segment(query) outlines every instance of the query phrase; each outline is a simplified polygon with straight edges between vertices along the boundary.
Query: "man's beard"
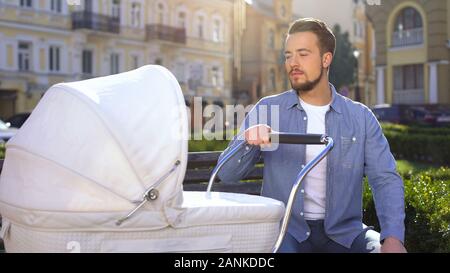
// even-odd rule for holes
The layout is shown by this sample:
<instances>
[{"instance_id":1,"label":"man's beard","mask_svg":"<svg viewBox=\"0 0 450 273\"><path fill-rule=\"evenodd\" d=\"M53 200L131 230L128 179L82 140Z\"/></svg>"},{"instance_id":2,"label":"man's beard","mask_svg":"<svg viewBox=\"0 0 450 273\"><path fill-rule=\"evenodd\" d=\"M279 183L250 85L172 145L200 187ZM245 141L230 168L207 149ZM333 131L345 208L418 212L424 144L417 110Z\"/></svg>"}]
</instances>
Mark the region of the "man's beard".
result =
<instances>
[{"instance_id":1,"label":"man's beard","mask_svg":"<svg viewBox=\"0 0 450 273\"><path fill-rule=\"evenodd\" d=\"M293 83L291 79L291 83L292 89L296 91L297 93L302 92L307 92L312 90L318 85L322 78L323 74L323 67L321 67L321 71L319 77L316 79L312 81L307 81L304 83L299 84L295 85Z\"/></svg>"}]
</instances>

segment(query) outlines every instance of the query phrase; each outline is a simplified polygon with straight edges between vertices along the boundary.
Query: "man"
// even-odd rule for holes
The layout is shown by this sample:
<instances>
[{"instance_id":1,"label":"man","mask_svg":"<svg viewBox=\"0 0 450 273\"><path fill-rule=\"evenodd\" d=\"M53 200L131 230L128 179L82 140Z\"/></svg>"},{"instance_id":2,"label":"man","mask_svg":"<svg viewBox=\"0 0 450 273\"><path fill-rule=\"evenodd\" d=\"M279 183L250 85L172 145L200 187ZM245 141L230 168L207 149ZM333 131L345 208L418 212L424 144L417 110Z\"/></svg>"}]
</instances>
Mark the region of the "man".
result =
<instances>
[{"instance_id":1,"label":"man","mask_svg":"<svg viewBox=\"0 0 450 273\"><path fill-rule=\"evenodd\" d=\"M328 74L335 50L335 37L331 30L321 21L309 18L297 20L290 26L285 44L285 67L292 86L292 90L273 96L263 98L248 114L239 134L224 152L222 157L233 147L244 140L248 143L223 168L219 175L222 181L229 182L238 181L251 171L260 156L264 156L264 178L262 195L287 202L289 194L298 173L323 147L311 145L295 145L279 144L276 150L269 151L264 148L270 144L269 134L274 125L283 132L326 134L335 140L334 148L327 157L309 173L302 184L293 209L286 236L280 248L281 252L407 252L403 245L404 237L404 192L403 183L396 170L396 164L379 124L372 112L366 106L339 95L328 80ZM381 229L381 235L362 223L362 192L364 175L367 175L372 190ZM275 105L279 111L279 120L274 121L270 109Z\"/></svg>"}]
</instances>

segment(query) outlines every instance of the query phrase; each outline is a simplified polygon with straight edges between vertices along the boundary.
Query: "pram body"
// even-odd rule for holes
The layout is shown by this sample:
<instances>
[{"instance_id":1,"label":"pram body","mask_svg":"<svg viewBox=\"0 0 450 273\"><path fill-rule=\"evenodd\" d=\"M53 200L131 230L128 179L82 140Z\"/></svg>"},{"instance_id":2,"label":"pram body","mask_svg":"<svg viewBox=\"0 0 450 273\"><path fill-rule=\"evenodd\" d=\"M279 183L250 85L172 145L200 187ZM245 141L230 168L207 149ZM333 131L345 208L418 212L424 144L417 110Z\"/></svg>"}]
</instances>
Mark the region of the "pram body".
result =
<instances>
[{"instance_id":1,"label":"pram body","mask_svg":"<svg viewBox=\"0 0 450 273\"><path fill-rule=\"evenodd\" d=\"M186 169L188 146L187 142L188 126L184 97L176 79L168 70L160 66L149 65L126 73L78 82L58 84L50 88L16 136L8 142L6 156L0 180L0 213L4 219L1 234L7 252L260 252L270 252L279 232L284 209L283 203L265 197L226 193L184 192L182 184ZM147 202L130 217L118 225L118 220L122 219L142 201L149 189L153 189L157 194L155 199Z\"/></svg>"},{"instance_id":2,"label":"pram body","mask_svg":"<svg viewBox=\"0 0 450 273\"><path fill-rule=\"evenodd\" d=\"M213 172L206 192L184 192L182 183L186 172L188 145L188 122L184 97L176 78L162 66L149 65L130 72L78 82L58 84L50 88L21 129L7 144L6 157L0 179L0 212L3 221L0 235L3 239L7 252L226 252L277 252L287 228L293 202L300 184L305 176L333 147L333 139L320 135L272 134L280 143L303 144L326 144L326 148L299 173L286 206L280 201L260 196L232 193L211 192L212 184L217 173L243 142L222 159Z\"/></svg>"}]
</instances>

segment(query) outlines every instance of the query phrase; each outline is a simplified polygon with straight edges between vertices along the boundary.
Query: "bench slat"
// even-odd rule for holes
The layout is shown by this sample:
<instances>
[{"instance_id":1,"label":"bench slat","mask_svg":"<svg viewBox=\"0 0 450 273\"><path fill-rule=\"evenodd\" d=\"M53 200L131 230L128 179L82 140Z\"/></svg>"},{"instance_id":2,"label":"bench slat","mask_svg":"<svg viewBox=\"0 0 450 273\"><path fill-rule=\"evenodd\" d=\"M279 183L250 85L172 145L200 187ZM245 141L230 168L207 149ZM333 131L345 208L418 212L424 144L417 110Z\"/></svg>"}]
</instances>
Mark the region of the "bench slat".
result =
<instances>
[{"instance_id":1,"label":"bench slat","mask_svg":"<svg viewBox=\"0 0 450 273\"><path fill-rule=\"evenodd\" d=\"M188 169L202 167L208 167L217 164L218 159L221 153L222 152L190 152L188 155L188 160L187 167Z\"/></svg>"},{"instance_id":2,"label":"bench slat","mask_svg":"<svg viewBox=\"0 0 450 273\"><path fill-rule=\"evenodd\" d=\"M187 169L199 168L203 168L207 167L216 166L221 152L189 152L188 157ZM262 158L256 163L262 163L264 162Z\"/></svg>"},{"instance_id":3,"label":"bench slat","mask_svg":"<svg viewBox=\"0 0 450 273\"><path fill-rule=\"evenodd\" d=\"M212 191L217 192L227 192L247 194L258 195L261 193L262 181L255 181L251 182L242 182L229 184L221 183L215 183L213 187L212 186ZM186 191L206 191L207 185L206 183L199 183L197 184L184 184L182 188Z\"/></svg>"},{"instance_id":4,"label":"bench slat","mask_svg":"<svg viewBox=\"0 0 450 273\"><path fill-rule=\"evenodd\" d=\"M212 170L205 169L201 169L193 170L187 169L185 177L183 182L187 184L191 183L208 182L210 178ZM247 180L258 180L262 179L263 175L263 168L261 167L257 167L244 179ZM216 180L218 180L217 177Z\"/></svg>"}]
</instances>

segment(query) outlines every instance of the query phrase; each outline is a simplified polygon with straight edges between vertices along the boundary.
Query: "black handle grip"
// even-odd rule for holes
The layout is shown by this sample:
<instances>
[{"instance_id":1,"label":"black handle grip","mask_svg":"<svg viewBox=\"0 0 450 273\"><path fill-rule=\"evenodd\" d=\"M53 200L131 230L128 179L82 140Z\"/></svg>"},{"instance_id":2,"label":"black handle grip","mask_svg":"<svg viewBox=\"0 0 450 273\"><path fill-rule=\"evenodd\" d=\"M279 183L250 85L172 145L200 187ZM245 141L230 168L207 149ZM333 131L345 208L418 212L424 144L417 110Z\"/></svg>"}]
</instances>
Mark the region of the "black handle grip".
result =
<instances>
[{"instance_id":1,"label":"black handle grip","mask_svg":"<svg viewBox=\"0 0 450 273\"><path fill-rule=\"evenodd\" d=\"M277 132L279 133L270 133L270 138L272 142L278 138L278 142L282 144L296 144L317 145L322 145L327 144L323 141L324 139L324 135L318 134L308 134L288 133L281 133Z\"/></svg>"}]
</instances>

